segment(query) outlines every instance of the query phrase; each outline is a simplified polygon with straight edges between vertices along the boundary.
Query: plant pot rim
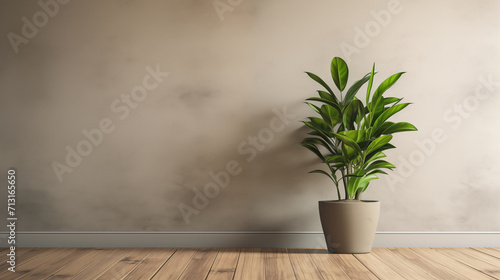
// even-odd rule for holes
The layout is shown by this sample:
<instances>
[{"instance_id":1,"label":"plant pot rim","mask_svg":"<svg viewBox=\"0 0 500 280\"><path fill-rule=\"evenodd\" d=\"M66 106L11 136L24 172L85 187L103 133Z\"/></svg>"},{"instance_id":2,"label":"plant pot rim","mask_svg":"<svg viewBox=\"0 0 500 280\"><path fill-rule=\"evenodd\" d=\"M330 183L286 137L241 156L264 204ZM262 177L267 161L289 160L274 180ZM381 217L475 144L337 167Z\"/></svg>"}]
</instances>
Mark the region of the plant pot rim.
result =
<instances>
[{"instance_id":1,"label":"plant pot rim","mask_svg":"<svg viewBox=\"0 0 500 280\"><path fill-rule=\"evenodd\" d=\"M320 203L344 203L349 204L366 203L378 203L381 201L375 200L324 200L322 201L317 201Z\"/></svg>"}]
</instances>

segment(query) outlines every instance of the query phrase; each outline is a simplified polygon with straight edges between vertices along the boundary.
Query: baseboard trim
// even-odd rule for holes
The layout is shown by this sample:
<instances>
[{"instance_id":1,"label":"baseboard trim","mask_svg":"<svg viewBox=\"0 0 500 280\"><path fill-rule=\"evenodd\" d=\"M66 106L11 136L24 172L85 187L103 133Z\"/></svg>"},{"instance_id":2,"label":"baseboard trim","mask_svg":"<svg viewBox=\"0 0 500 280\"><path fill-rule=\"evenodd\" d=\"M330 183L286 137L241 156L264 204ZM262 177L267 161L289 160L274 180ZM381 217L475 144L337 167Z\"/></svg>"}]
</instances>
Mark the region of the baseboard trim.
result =
<instances>
[{"instance_id":1,"label":"baseboard trim","mask_svg":"<svg viewBox=\"0 0 500 280\"><path fill-rule=\"evenodd\" d=\"M16 232L16 247L23 247L305 247L309 248L326 247L322 232L310 231L268 232L214 232L209 232ZM374 247L500 247L500 232L377 232L374 243ZM7 247L7 233L2 231L0 241L0 247Z\"/></svg>"}]
</instances>

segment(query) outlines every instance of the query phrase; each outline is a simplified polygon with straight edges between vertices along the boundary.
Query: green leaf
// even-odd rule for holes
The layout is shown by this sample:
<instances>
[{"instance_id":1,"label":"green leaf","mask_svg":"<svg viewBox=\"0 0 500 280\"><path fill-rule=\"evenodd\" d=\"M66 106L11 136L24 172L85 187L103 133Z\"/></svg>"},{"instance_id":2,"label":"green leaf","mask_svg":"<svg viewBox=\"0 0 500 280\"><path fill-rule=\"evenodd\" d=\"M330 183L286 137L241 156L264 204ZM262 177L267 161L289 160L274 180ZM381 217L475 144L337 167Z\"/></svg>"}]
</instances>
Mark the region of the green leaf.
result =
<instances>
[{"instance_id":1,"label":"green leaf","mask_svg":"<svg viewBox=\"0 0 500 280\"><path fill-rule=\"evenodd\" d=\"M348 73L349 75L348 67L346 63L343 59L339 57L334 57L331 63L331 73L333 80L339 91L343 91L347 83L348 79Z\"/></svg>"},{"instance_id":2,"label":"green leaf","mask_svg":"<svg viewBox=\"0 0 500 280\"><path fill-rule=\"evenodd\" d=\"M363 176L361 175L352 174L348 174L343 177L352 178L360 178Z\"/></svg>"},{"instance_id":3,"label":"green leaf","mask_svg":"<svg viewBox=\"0 0 500 280\"><path fill-rule=\"evenodd\" d=\"M370 74L372 73L368 73L361 79L355 82L348 90L344 99L343 103L346 104L353 100L353 99L361 87L370 79Z\"/></svg>"},{"instance_id":4,"label":"green leaf","mask_svg":"<svg viewBox=\"0 0 500 280\"><path fill-rule=\"evenodd\" d=\"M305 102L308 106L312 108L315 112L320 113L320 111L319 107L318 107L315 105L308 102Z\"/></svg>"},{"instance_id":5,"label":"green leaf","mask_svg":"<svg viewBox=\"0 0 500 280\"><path fill-rule=\"evenodd\" d=\"M329 93L333 95L334 94L330 87L324 82L321 78L314 74L309 72L306 72L307 75L315 81L324 87Z\"/></svg>"},{"instance_id":6,"label":"green leaf","mask_svg":"<svg viewBox=\"0 0 500 280\"><path fill-rule=\"evenodd\" d=\"M358 157L359 153L358 153L352 148L346 145L343 145L342 148L344 152L343 154L344 154L348 161L354 159ZM351 130L347 131L342 131L338 133L341 134L345 136L354 142L356 142L359 136L360 132L357 130Z\"/></svg>"},{"instance_id":7,"label":"green leaf","mask_svg":"<svg viewBox=\"0 0 500 280\"><path fill-rule=\"evenodd\" d=\"M328 124L321 118L312 117L308 117L312 124L316 127L326 132L329 130Z\"/></svg>"},{"instance_id":8,"label":"green leaf","mask_svg":"<svg viewBox=\"0 0 500 280\"><path fill-rule=\"evenodd\" d=\"M329 155L331 156L326 156L325 158L325 162L330 163L335 163L340 162L345 163L345 158L343 156L339 155Z\"/></svg>"},{"instance_id":9,"label":"green leaf","mask_svg":"<svg viewBox=\"0 0 500 280\"><path fill-rule=\"evenodd\" d=\"M335 103L335 104L339 104L339 101L335 95L336 94L329 94L329 93L324 91L318 90L318 93L321 98L329 100Z\"/></svg>"},{"instance_id":10,"label":"green leaf","mask_svg":"<svg viewBox=\"0 0 500 280\"><path fill-rule=\"evenodd\" d=\"M308 122L303 122L306 126L314 130L308 133L310 135L318 136L324 140L331 147L335 147L335 146L330 137L331 132L327 132L314 126L312 123ZM334 151L337 149L333 148Z\"/></svg>"},{"instance_id":11,"label":"green leaf","mask_svg":"<svg viewBox=\"0 0 500 280\"><path fill-rule=\"evenodd\" d=\"M330 139L331 135L331 133L328 128L328 127L325 122L321 119L317 118L309 118L313 120L311 122L303 121L304 124L308 127L312 129L313 131L308 134L318 136L320 137L333 147L334 146L332 140ZM314 121L315 123L312 122Z\"/></svg>"},{"instance_id":12,"label":"green leaf","mask_svg":"<svg viewBox=\"0 0 500 280\"><path fill-rule=\"evenodd\" d=\"M357 143L346 136L336 133L334 133L332 134L340 140L341 140L343 144L353 149L359 155L363 154L362 153L360 148Z\"/></svg>"},{"instance_id":13,"label":"green leaf","mask_svg":"<svg viewBox=\"0 0 500 280\"><path fill-rule=\"evenodd\" d=\"M389 108L388 108L382 113L378 117L375 121L373 125L373 126L376 131L379 126L380 126L389 118L409 105L411 103L403 103L401 104L395 105Z\"/></svg>"},{"instance_id":14,"label":"green leaf","mask_svg":"<svg viewBox=\"0 0 500 280\"><path fill-rule=\"evenodd\" d=\"M359 130L351 130L347 131L343 131L339 132L338 133L343 135L347 137L352 140L352 141L357 142L358 137L359 133Z\"/></svg>"},{"instance_id":15,"label":"green leaf","mask_svg":"<svg viewBox=\"0 0 500 280\"><path fill-rule=\"evenodd\" d=\"M360 142L365 140L366 133L365 130L361 129L359 131L358 129L357 139L356 137L356 142ZM358 144L359 146L359 143Z\"/></svg>"},{"instance_id":16,"label":"green leaf","mask_svg":"<svg viewBox=\"0 0 500 280\"><path fill-rule=\"evenodd\" d=\"M401 101L402 99L403 98L387 97L389 98L384 98L384 106L387 105L391 104L396 102L397 103Z\"/></svg>"},{"instance_id":17,"label":"green leaf","mask_svg":"<svg viewBox=\"0 0 500 280\"><path fill-rule=\"evenodd\" d=\"M361 189L361 192L364 192L367 188L371 180L378 179L378 177L372 173L373 174L368 174L363 178L359 184Z\"/></svg>"},{"instance_id":18,"label":"green leaf","mask_svg":"<svg viewBox=\"0 0 500 280\"><path fill-rule=\"evenodd\" d=\"M361 149L362 150L366 150L366 149L371 142L371 140L360 140L362 141L357 141L357 143Z\"/></svg>"},{"instance_id":19,"label":"green leaf","mask_svg":"<svg viewBox=\"0 0 500 280\"><path fill-rule=\"evenodd\" d=\"M379 101L381 98L383 93L387 90L394 85L404 72L400 72L391 76L381 83L377 89L375 91L372 100L373 101L375 106Z\"/></svg>"},{"instance_id":20,"label":"green leaf","mask_svg":"<svg viewBox=\"0 0 500 280\"><path fill-rule=\"evenodd\" d=\"M417 128L413 125L409 123L405 122L397 122L399 123L394 123L388 127L384 130L383 130L382 134L391 134L399 132L410 131L417 131Z\"/></svg>"},{"instance_id":21,"label":"green leaf","mask_svg":"<svg viewBox=\"0 0 500 280\"><path fill-rule=\"evenodd\" d=\"M369 104L369 112L370 110L369 116L369 120L367 124L368 125L373 125L374 121L379 117L382 112L387 109L384 105L383 102L380 102L376 104L373 104L373 102Z\"/></svg>"},{"instance_id":22,"label":"green leaf","mask_svg":"<svg viewBox=\"0 0 500 280\"><path fill-rule=\"evenodd\" d=\"M346 163L344 162L336 162L334 163L329 166L334 167L337 169L338 169L342 168L346 166Z\"/></svg>"},{"instance_id":23,"label":"green leaf","mask_svg":"<svg viewBox=\"0 0 500 280\"><path fill-rule=\"evenodd\" d=\"M333 99L331 95L327 92L320 90L317 91L320 97L321 98L326 99L332 101L333 101Z\"/></svg>"},{"instance_id":24,"label":"green leaf","mask_svg":"<svg viewBox=\"0 0 500 280\"><path fill-rule=\"evenodd\" d=\"M324 157L316 146L312 144L303 144L301 143L302 146L308 149L318 156L324 163L325 159Z\"/></svg>"},{"instance_id":25,"label":"green leaf","mask_svg":"<svg viewBox=\"0 0 500 280\"><path fill-rule=\"evenodd\" d=\"M311 101L316 101L324 103L334 107L336 109L340 112L341 110L338 104L333 101L327 99L314 97L311 97L306 99L306 100Z\"/></svg>"},{"instance_id":26,"label":"green leaf","mask_svg":"<svg viewBox=\"0 0 500 280\"><path fill-rule=\"evenodd\" d=\"M381 136L382 135L384 130L385 130L394 124L393 122L385 122L379 127L377 129L373 134L372 137L376 138Z\"/></svg>"},{"instance_id":27,"label":"green leaf","mask_svg":"<svg viewBox=\"0 0 500 280\"><path fill-rule=\"evenodd\" d=\"M303 144L309 144L320 145L326 148L329 152L334 153L334 151L327 142L322 139L318 138L306 138L300 143Z\"/></svg>"},{"instance_id":28,"label":"green leaf","mask_svg":"<svg viewBox=\"0 0 500 280\"><path fill-rule=\"evenodd\" d=\"M371 170L368 174L367 172L367 175L376 174L383 174L388 175L388 173L382 170L377 169L372 171Z\"/></svg>"},{"instance_id":29,"label":"green leaf","mask_svg":"<svg viewBox=\"0 0 500 280\"><path fill-rule=\"evenodd\" d=\"M390 149L396 148L395 146L389 143L388 143L384 145L379 149L378 148L378 152L379 152Z\"/></svg>"},{"instance_id":30,"label":"green leaf","mask_svg":"<svg viewBox=\"0 0 500 280\"><path fill-rule=\"evenodd\" d=\"M386 136L382 136L374 140L367 148L366 153L367 155L373 152L379 151L379 149L389 142L393 137L392 135L384 135Z\"/></svg>"},{"instance_id":31,"label":"green leaf","mask_svg":"<svg viewBox=\"0 0 500 280\"><path fill-rule=\"evenodd\" d=\"M374 62L370 76L369 83L367 88L366 101L367 107L369 104L370 96L373 83L373 79L375 74L375 64Z\"/></svg>"},{"instance_id":32,"label":"green leaf","mask_svg":"<svg viewBox=\"0 0 500 280\"><path fill-rule=\"evenodd\" d=\"M314 170L307 173L314 173L323 174L327 176L333 181L335 182L335 181L332 177L331 175L326 172L322 170Z\"/></svg>"},{"instance_id":33,"label":"green leaf","mask_svg":"<svg viewBox=\"0 0 500 280\"><path fill-rule=\"evenodd\" d=\"M357 190L361 189L363 193L366 189L370 181L378 178L376 175L372 174L366 174L361 177L353 178L349 181L348 188L348 192L351 197L355 197Z\"/></svg>"},{"instance_id":34,"label":"green leaf","mask_svg":"<svg viewBox=\"0 0 500 280\"><path fill-rule=\"evenodd\" d=\"M322 105L320 109L320 114L328 125L332 128L338 123L340 122L340 113L335 107L328 105Z\"/></svg>"},{"instance_id":35,"label":"green leaf","mask_svg":"<svg viewBox=\"0 0 500 280\"><path fill-rule=\"evenodd\" d=\"M371 162L375 160L387 157L384 153L380 152L378 152L374 154L373 154L370 158L366 157L365 162L366 163L362 166L365 167Z\"/></svg>"},{"instance_id":36,"label":"green leaf","mask_svg":"<svg viewBox=\"0 0 500 280\"><path fill-rule=\"evenodd\" d=\"M365 162L369 159L370 159L380 152L390 149L396 148L395 146L389 143L388 143L384 145L376 151L375 152L367 153L367 156L365 158Z\"/></svg>"},{"instance_id":37,"label":"green leaf","mask_svg":"<svg viewBox=\"0 0 500 280\"><path fill-rule=\"evenodd\" d=\"M371 171L375 169L379 169L383 168L390 169L396 168L393 164L383 160L378 160L376 161L375 161L366 168L365 171L367 172Z\"/></svg>"},{"instance_id":38,"label":"green leaf","mask_svg":"<svg viewBox=\"0 0 500 280\"><path fill-rule=\"evenodd\" d=\"M335 101L331 95L327 92L319 90L317 91L320 97L321 98L326 99L331 101Z\"/></svg>"},{"instance_id":39,"label":"green leaf","mask_svg":"<svg viewBox=\"0 0 500 280\"><path fill-rule=\"evenodd\" d=\"M386 155L382 152L379 152L375 153L365 159L365 163L362 167L362 168L366 168L367 165L376 160L386 157Z\"/></svg>"},{"instance_id":40,"label":"green leaf","mask_svg":"<svg viewBox=\"0 0 500 280\"><path fill-rule=\"evenodd\" d=\"M330 166L329 166L332 173L331 175L334 180L334 183L336 184L337 190L338 188L338 184L337 186L338 182L337 177L335 174L335 173L337 169L334 169ZM340 198L340 193L339 195L339 200Z\"/></svg>"},{"instance_id":41,"label":"green leaf","mask_svg":"<svg viewBox=\"0 0 500 280\"><path fill-rule=\"evenodd\" d=\"M309 133L313 135L317 135L318 134L313 134L313 132L319 132L324 134L324 130L323 129L316 126L311 122L303 121L304 124L308 127L314 130L315 131L311 132Z\"/></svg>"},{"instance_id":42,"label":"green leaf","mask_svg":"<svg viewBox=\"0 0 500 280\"><path fill-rule=\"evenodd\" d=\"M345 128L348 129L354 129L354 123L356 119L356 118L360 112L363 113L364 107L364 106L361 101L356 99L356 100L351 101L344 109L342 113L343 117L343 123Z\"/></svg>"}]
</instances>

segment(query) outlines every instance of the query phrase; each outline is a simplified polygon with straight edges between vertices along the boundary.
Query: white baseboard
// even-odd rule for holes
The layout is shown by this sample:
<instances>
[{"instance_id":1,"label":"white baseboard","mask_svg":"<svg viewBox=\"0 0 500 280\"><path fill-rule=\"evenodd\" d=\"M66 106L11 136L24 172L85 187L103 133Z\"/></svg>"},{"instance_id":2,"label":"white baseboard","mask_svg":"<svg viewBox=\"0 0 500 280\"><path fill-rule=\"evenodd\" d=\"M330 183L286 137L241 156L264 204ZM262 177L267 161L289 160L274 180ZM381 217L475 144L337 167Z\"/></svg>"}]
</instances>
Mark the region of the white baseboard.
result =
<instances>
[{"instance_id":1,"label":"white baseboard","mask_svg":"<svg viewBox=\"0 0 500 280\"><path fill-rule=\"evenodd\" d=\"M322 232L17 232L16 237L16 247L23 247L294 247L311 248L326 247ZM500 232L377 232L374 243L374 247L500 247ZM0 247L7 247L7 232L1 232Z\"/></svg>"}]
</instances>

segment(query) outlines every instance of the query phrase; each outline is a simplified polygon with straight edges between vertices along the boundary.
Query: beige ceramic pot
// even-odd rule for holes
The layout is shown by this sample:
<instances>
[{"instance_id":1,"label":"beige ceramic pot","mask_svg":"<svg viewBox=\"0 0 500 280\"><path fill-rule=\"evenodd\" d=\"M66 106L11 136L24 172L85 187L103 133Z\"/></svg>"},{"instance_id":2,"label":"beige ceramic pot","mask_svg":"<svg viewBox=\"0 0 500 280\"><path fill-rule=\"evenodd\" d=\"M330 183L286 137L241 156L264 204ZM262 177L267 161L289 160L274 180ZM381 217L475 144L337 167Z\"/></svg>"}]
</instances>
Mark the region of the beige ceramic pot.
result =
<instances>
[{"instance_id":1,"label":"beige ceramic pot","mask_svg":"<svg viewBox=\"0 0 500 280\"><path fill-rule=\"evenodd\" d=\"M319 201L320 218L329 253L346 253L350 254L357 253L369 253L371 250L378 222L380 209L380 201L375 201L340 200L342 201Z\"/></svg>"}]
</instances>

